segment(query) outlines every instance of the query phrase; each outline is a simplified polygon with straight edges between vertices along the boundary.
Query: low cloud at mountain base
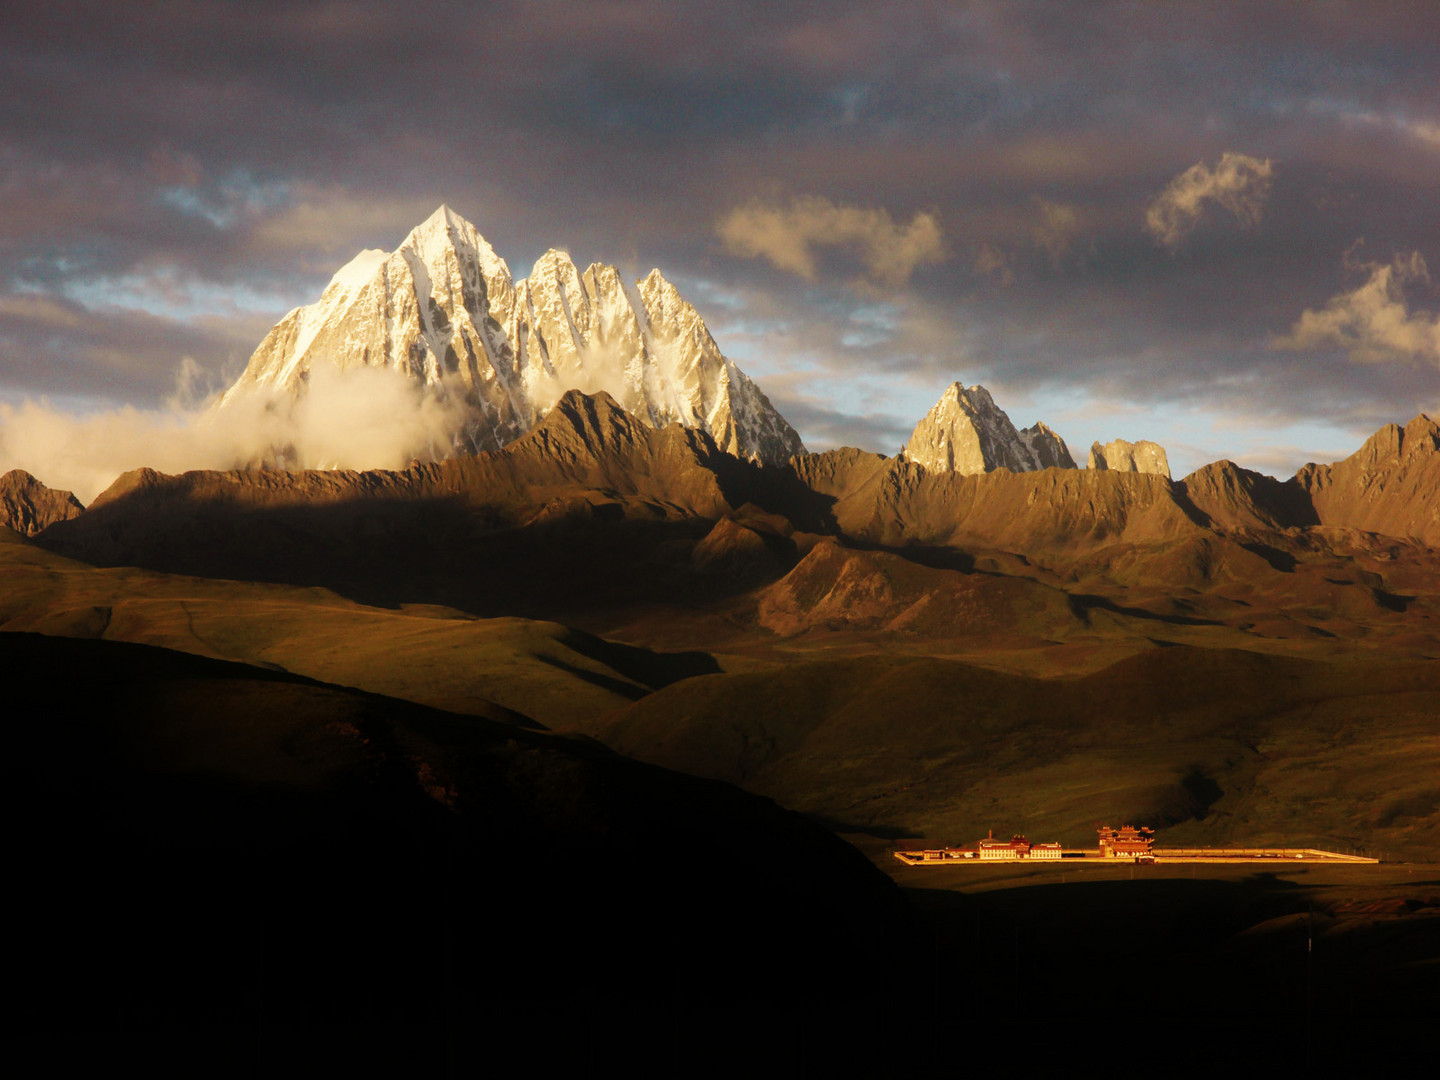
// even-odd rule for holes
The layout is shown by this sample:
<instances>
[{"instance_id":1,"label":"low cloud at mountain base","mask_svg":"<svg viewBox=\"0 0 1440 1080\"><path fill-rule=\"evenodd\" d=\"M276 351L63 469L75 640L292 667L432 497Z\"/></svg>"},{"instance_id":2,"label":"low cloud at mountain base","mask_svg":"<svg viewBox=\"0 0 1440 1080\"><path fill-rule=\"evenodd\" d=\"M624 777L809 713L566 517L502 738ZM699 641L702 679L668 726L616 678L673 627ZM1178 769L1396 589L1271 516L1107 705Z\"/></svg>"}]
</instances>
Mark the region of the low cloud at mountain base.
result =
<instances>
[{"instance_id":1,"label":"low cloud at mountain base","mask_svg":"<svg viewBox=\"0 0 1440 1080\"><path fill-rule=\"evenodd\" d=\"M425 393L405 376L384 368L342 372L322 367L312 370L309 393L292 398L268 392L237 396L220 408L211 400L191 408L174 404L154 411L127 407L86 415L65 411L43 400L0 407L0 473L19 467L52 487L68 489L87 505L122 473L142 466L173 474L196 469L228 469L271 463L292 468L400 469L414 459L429 460L451 455L453 438L465 422L468 407L459 396Z\"/></svg>"}]
</instances>

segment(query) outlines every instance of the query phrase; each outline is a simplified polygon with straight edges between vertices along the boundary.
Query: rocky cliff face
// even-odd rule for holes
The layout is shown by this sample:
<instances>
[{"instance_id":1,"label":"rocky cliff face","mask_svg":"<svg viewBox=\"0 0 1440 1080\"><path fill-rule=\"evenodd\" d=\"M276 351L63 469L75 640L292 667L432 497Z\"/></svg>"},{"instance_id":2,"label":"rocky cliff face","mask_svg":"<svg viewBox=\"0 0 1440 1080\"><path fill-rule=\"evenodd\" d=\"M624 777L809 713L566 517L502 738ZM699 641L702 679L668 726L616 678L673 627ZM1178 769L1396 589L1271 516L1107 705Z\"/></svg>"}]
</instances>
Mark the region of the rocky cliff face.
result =
<instances>
[{"instance_id":1,"label":"rocky cliff face","mask_svg":"<svg viewBox=\"0 0 1440 1080\"><path fill-rule=\"evenodd\" d=\"M50 488L25 471L16 469L0 476L0 525L7 526L23 536L33 536L54 522L68 520L81 514L84 508L71 492Z\"/></svg>"},{"instance_id":2,"label":"rocky cliff face","mask_svg":"<svg viewBox=\"0 0 1440 1080\"><path fill-rule=\"evenodd\" d=\"M1432 547L1440 544L1440 424L1422 413L1402 428L1392 423L1378 430L1354 455L1332 465L1305 465L1293 480L1307 494L1320 524L1413 539Z\"/></svg>"},{"instance_id":3,"label":"rocky cliff face","mask_svg":"<svg viewBox=\"0 0 1440 1080\"><path fill-rule=\"evenodd\" d=\"M1018 431L1003 410L996 406L989 392L979 385L966 388L956 381L918 424L903 452L904 459L930 471L978 474L1004 468L1016 473L1054 467L1075 469L1075 464L1063 440L1042 422Z\"/></svg>"},{"instance_id":4,"label":"rocky cliff face","mask_svg":"<svg viewBox=\"0 0 1440 1080\"><path fill-rule=\"evenodd\" d=\"M698 313L656 269L632 287L613 266L594 264L581 273L566 253L553 249L536 261L529 278L514 282L507 265L471 224L443 205L392 253L364 250L336 274L317 303L292 311L266 336L224 402L253 391L302 394L314 367L324 363L342 371L379 366L399 371L437 395L461 398L469 407L463 429L455 433L456 448L471 451L502 448L533 428L566 391L605 392L653 428L673 423L708 432L723 451L777 465L805 449L798 436L751 379L723 355Z\"/></svg>"},{"instance_id":5,"label":"rocky cliff face","mask_svg":"<svg viewBox=\"0 0 1440 1080\"><path fill-rule=\"evenodd\" d=\"M1087 467L1092 469L1148 473L1170 477L1168 459L1164 448L1154 442L1143 440L1133 443L1119 438L1104 444L1093 442L1089 455Z\"/></svg>"}]
</instances>

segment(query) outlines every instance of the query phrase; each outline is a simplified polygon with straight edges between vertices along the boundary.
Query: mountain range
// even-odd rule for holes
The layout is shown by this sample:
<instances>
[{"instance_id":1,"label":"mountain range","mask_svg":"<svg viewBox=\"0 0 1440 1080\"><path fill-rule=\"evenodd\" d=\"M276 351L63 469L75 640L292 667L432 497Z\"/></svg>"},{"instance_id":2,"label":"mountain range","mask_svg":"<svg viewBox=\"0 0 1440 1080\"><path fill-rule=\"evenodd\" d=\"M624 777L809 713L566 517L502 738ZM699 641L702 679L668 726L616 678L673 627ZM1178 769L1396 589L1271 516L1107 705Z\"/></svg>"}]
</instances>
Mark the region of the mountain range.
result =
<instances>
[{"instance_id":1,"label":"mountain range","mask_svg":"<svg viewBox=\"0 0 1440 1080\"><path fill-rule=\"evenodd\" d=\"M48 547L98 565L131 565L240 578L361 587L372 597L408 581L425 597L467 596L466 606L547 611L662 600L712 589L716 573L750 585L810 572L838 544L856 558L899 557L1062 587L1081 580L1120 593L1137 587L1209 589L1235 574L1294 586L1296 562L1362 557L1389 562L1381 577L1392 576L1440 541L1435 494L1440 478L1440 427L1427 417L1383 428L1347 460L1306 468L1284 483L1222 460L1177 481L1155 473L1072 468L976 473L930 470L912 461L849 449L797 455L783 466L761 466L720 450L707 432L675 425L655 430L608 396L569 391L530 432L505 448L386 472L243 470L166 476L147 469L125 474L81 513L72 499L18 473L7 477L11 525ZM463 572L483 550L493 567L553 553L554 564L541 579ZM576 543L591 534L615 538L599 544Z\"/></svg>"},{"instance_id":2,"label":"mountain range","mask_svg":"<svg viewBox=\"0 0 1440 1080\"><path fill-rule=\"evenodd\" d=\"M401 471L247 469L167 477L145 468L122 476L88 508L20 472L0 480L4 524L54 550L96 565L126 565L239 579L325 585L373 602L445 602L479 613L576 618L673 602L739 606L743 619L787 636L837 626L965 636L975 629L956 614L968 605L1014 630L1017 603L1037 618L1026 639L1063 639L1093 624L1096 604L1161 620L1196 619L1265 640L1336 631L1304 605L1342 582L1364 583L1364 616L1418 608L1407 597L1439 537L1440 430L1427 416L1380 430L1352 457L1280 481L1222 460L1172 481L1163 446L1120 439L1091 447L1087 468L1079 470L1063 438L1042 422L1019 430L983 386L949 386L895 459L850 448L811 454L761 391L722 354L696 311L656 270L633 286L599 263L580 273L563 252L548 251L519 282L472 225L443 205L392 253L364 251L337 273L317 303L291 312L268 334L218 408L251 394L322 394L316 370L397 370L428 393L459 396L468 406L453 449ZM1241 598L1238 582L1264 599Z\"/></svg>"},{"instance_id":3,"label":"mountain range","mask_svg":"<svg viewBox=\"0 0 1440 1080\"><path fill-rule=\"evenodd\" d=\"M700 315L656 269L632 284L613 266L595 263L581 272L563 250L549 249L520 281L472 224L444 205L411 232L394 252L363 250L336 273L316 303L291 311L267 334L221 402L223 408L251 395L295 396L325 392L310 385L317 367L342 372L381 368L401 373L428 394L460 406L450 448L460 452L500 449L532 429L567 390L608 393L621 407L654 428L674 423L708 432L722 451L777 466L805 450L799 436L754 382L723 355ZM932 470L970 473L1076 467L1064 440L1042 422L1018 430L984 388L956 382L918 424L903 453L906 459ZM1091 450L1091 467L1168 472L1163 449L1141 442L1139 454L1124 440ZM276 461L288 461L284 448L277 448Z\"/></svg>"}]
</instances>

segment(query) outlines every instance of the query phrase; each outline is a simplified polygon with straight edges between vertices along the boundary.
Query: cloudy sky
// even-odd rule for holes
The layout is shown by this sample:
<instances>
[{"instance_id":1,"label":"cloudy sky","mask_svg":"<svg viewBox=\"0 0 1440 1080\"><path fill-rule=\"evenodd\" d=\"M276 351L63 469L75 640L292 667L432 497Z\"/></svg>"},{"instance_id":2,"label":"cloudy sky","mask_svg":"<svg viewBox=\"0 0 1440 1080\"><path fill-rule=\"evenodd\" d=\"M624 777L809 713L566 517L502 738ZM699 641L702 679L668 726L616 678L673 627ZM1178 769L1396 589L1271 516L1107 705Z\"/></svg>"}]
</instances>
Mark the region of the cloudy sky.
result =
<instances>
[{"instance_id":1,"label":"cloudy sky","mask_svg":"<svg viewBox=\"0 0 1440 1080\"><path fill-rule=\"evenodd\" d=\"M1167 446L1177 476L1221 456L1279 475L1349 453L1378 425L1440 408L1440 4L823 2L778 4L526 0L489 3L7 2L0 9L0 404L45 398L51 408L91 414L126 406L148 409L235 377L267 328L293 306L313 301L332 273L362 247L392 248L442 201L473 221L520 276L551 245L640 274L657 265L698 306L723 349L752 374L815 450L846 443L891 453L950 382L983 383L1019 425L1046 420L1082 458L1092 439L1151 438Z\"/></svg>"}]
</instances>

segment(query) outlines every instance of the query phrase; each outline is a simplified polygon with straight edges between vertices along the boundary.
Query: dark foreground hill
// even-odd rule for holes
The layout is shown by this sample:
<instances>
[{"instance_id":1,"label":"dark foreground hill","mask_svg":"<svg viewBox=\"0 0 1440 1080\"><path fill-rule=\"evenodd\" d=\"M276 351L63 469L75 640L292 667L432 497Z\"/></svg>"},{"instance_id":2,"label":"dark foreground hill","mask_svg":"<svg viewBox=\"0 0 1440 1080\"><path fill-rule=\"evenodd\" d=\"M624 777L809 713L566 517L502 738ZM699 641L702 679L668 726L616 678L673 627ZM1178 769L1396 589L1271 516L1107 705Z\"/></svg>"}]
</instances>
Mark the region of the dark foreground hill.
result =
<instances>
[{"instance_id":1,"label":"dark foreground hill","mask_svg":"<svg viewBox=\"0 0 1440 1080\"><path fill-rule=\"evenodd\" d=\"M12 938L6 960L10 1030L109 1028L126 1034L208 1030L231 1061L252 1059L325 1028L369 1033L330 1041L368 1054L396 1041L440 1071L530 1056L535 1063L609 1059L669 1068L685 1053L776 1055L820 1061L848 1015L904 1016L911 925L897 890L852 849L799 816L730 787L623 759L589 741L557 738L252 668L132 644L0 634L0 656L7 692L3 789Z\"/></svg>"}]
</instances>

